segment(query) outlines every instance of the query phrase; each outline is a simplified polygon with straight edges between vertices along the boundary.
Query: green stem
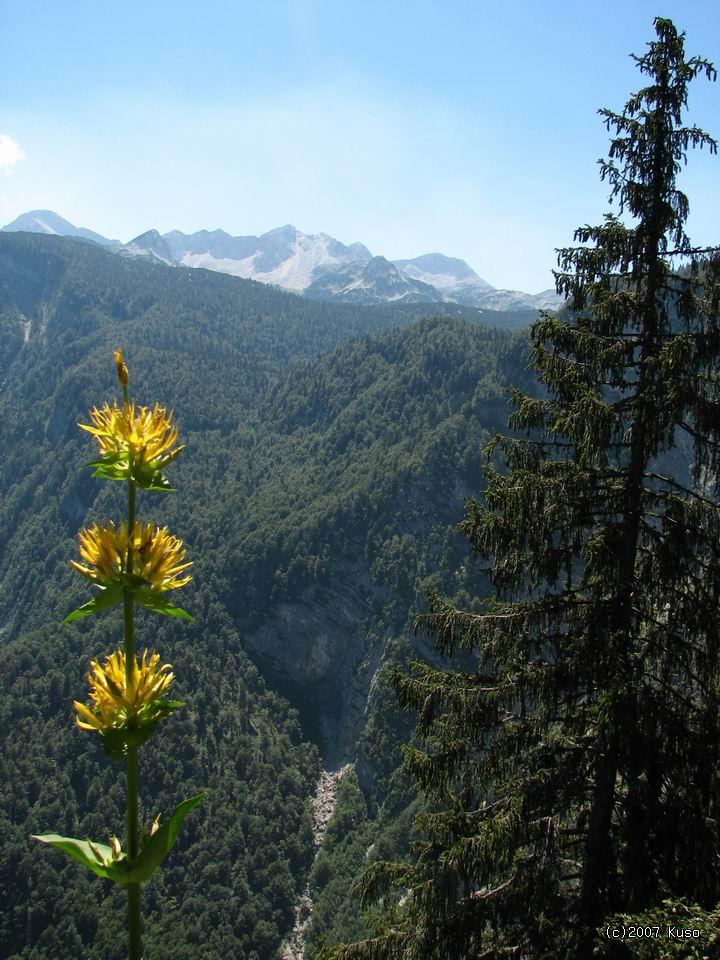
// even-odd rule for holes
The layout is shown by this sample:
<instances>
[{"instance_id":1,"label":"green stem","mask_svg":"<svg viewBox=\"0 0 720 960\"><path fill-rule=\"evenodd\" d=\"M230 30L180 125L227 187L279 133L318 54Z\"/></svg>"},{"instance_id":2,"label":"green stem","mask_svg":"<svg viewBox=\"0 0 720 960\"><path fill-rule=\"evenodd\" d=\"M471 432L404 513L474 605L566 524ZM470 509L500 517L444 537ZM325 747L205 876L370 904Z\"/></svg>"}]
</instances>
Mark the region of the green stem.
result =
<instances>
[{"instance_id":1,"label":"green stem","mask_svg":"<svg viewBox=\"0 0 720 960\"><path fill-rule=\"evenodd\" d=\"M127 855L130 860L134 860L138 855L138 764L137 747L128 748L127 765ZM141 927L141 907L140 884L128 884L128 914L129 960L142 960ZM124 592L124 626L126 677L126 684L129 689L133 679L135 667L134 608L132 591L127 587ZM132 537L135 521L135 503L136 491L133 479L128 479L128 544L127 573L132 575L133 567Z\"/></svg>"},{"instance_id":2,"label":"green stem","mask_svg":"<svg viewBox=\"0 0 720 960\"><path fill-rule=\"evenodd\" d=\"M138 802L137 779L137 748L130 748L128 752L128 806L127 811L128 845L128 855L131 860L138 855ZM129 960L142 960L141 925L141 895L140 884L128 884L128 912Z\"/></svg>"}]
</instances>

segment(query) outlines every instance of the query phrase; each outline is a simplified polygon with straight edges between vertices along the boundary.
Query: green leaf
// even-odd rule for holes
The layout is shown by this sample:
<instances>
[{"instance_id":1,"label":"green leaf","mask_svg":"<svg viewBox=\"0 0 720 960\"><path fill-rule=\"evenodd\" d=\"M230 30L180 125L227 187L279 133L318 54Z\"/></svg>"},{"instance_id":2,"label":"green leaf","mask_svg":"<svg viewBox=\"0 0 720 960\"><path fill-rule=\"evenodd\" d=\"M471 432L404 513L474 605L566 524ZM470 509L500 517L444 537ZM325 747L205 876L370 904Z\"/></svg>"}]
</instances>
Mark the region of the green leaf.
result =
<instances>
[{"instance_id":1,"label":"green leaf","mask_svg":"<svg viewBox=\"0 0 720 960\"><path fill-rule=\"evenodd\" d=\"M134 593L138 588L142 588L148 585L149 581L140 575L136 574L129 574L125 573L121 575L123 585L129 587Z\"/></svg>"},{"instance_id":2,"label":"green leaf","mask_svg":"<svg viewBox=\"0 0 720 960\"><path fill-rule=\"evenodd\" d=\"M175 488L173 488L167 479L160 470L154 469L149 469L136 471L134 478L139 486L143 489L150 491L165 492L174 492Z\"/></svg>"},{"instance_id":3,"label":"green leaf","mask_svg":"<svg viewBox=\"0 0 720 960\"><path fill-rule=\"evenodd\" d=\"M161 720L171 712L177 709L184 708L186 705L184 701L168 700L157 700L152 704L152 708L162 713Z\"/></svg>"},{"instance_id":4,"label":"green leaf","mask_svg":"<svg viewBox=\"0 0 720 960\"><path fill-rule=\"evenodd\" d=\"M66 623L72 622L102 611L109 609L122 602L123 598L123 588L122 584L114 584L102 589L100 594L92 600L79 607L66 616L61 622Z\"/></svg>"},{"instance_id":5,"label":"green leaf","mask_svg":"<svg viewBox=\"0 0 720 960\"><path fill-rule=\"evenodd\" d=\"M126 882L139 883L147 879L159 865L172 848L183 820L190 812L204 800L207 794L203 792L179 804L171 816L165 823L161 824L153 836L149 838L139 855L128 867Z\"/></svg>"},{"instance_id":6,"label":"green leaf","mask_svg":"<svg viewBox=\"0 0 720 960\"><path fill-rule=\"evenodd\" d=\"M128 455L127 451L117 451L112 453L109 453L94 461L88 462L85 466L98 468L104 465L111 465L128 461Z\"/></svg>"},{"instance_id":7,"label":"green leaf","mask_svg":"<svg viewBox=\"0 0 720 960\"><path fill-rule=\"evenodd\" d=\"M126 480L128 476L128 455L127 451L117 451L112 453L107 454L100 458L87 464L87 466L94 468L93 477L97 478L115 480Z\"/></svg>"},{"instance_id":8,"label":"green leaf","mask_svg":"<svg viewBox=\"0 0 720 960\"><path fill-rule=\"evenodd\" d=\"M113 861L111 848L105 844L65 837L55 834L35 835L31 837L58 849L85 866L98 876L122 885L143 882L153 873L174 845L179 829L185 817L206 797L207 793L201 793L179 804L167 822L161 825L155 833L146 843L138 857L133 861L129 861L124 853L118 861Z\"/></svg>"},{"instance_id":9,"label":"green leaf","mask_svg":"<svg viewBox=\"0 0 720 960\"><path fill-rule=\"evenodd\" d=\"M92 475L95 478L115 480L127 480L128 476L128 472L126 467L110 466L103 465L96 468Z\"/></svg>"},{"instance_id":10,"label":"green leaf","mask_svg":"<svg viewBox=\"0 0 720 960\"><path fill-rule=\"evenodd\" d=\"M148 589L135 589L134 596L138 604L152 611L168 616L180 618L193 622L194 618L188 613L182 609L174 605L158 592Z\"/></svg>"},{"instance_id":11,"label":"green leaf","mask_svg":"<svg viewBox=\"0 0 720 960\"><path fill-rule=\"evenodd\" d=\"M127 480L129 474L141 489L162 492L175 491L159 467L160 460L155 460L143 466L134 465L131 472L127 450L108 454L87 464L87 466L94 468L93 477L102 479L119 480ZM166 458L163 463L169 462Z\"/></svg>"},{"instance_id":12,"label":"green leaf","mask_svg":"<svg viewBox=\"0 0 720 960\"><path fill-rule=\"evenodd\" d=\"M175 710L185 706L184 702L180 701L156 700L146 708L136 727L123 729L100 730L99 733L104 751L110 759L117 762L122 761L127 757L128 749L139 747L153 734L159 723Z\"/></svg>"},{"instance_id":13,"label":"green leaf","mask_svg":"<svg viewBox=\"0 0 720 960\"><path fill-rule=\"evenodd\" d=\"M176 488L172 487L169 482L164 478L157 479L148 484L142 483L138 484L145 490L159 492L175 492Z\"/></svg>"},{"instance_id":14,"label":"green leaf","mask_svg":"<svg viewBox=\"0 0 720 960\"><path fill-rule=\"evenodd\" d=\"M85 866L98 876L120 883L130 882L124 878L127 873L127 860L112 861L111 848L105 844L65 837L55 834L46 835L32 835L33 838L61 850L69 856Z\"/></svg>"},{"instance_id":15,"label":"green leaf","mask_svg":"<svg viewBox=\"0 0 720 960\"><path fill-rule=\"evenodd\" d=\"M115 729L99 731L102 745L107 756L113 761L120 762L126 759L129 747L136 748L140 746L151 736L160 721L158 720L130 730L120 729Z\"/></svg>"}]
</instances>

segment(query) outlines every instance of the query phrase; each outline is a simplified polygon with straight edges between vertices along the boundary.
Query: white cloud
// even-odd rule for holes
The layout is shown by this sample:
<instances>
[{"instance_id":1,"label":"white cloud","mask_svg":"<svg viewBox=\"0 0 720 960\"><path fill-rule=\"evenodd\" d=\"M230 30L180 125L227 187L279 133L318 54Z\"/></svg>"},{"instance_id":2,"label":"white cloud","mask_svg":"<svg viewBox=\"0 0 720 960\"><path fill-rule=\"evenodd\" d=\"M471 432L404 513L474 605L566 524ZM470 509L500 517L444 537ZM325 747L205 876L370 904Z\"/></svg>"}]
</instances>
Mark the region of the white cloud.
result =
<instances>
[{"instance_id":1,"label":"white cloud","mask_svg":"<svg viewBox=\"0 0 720 960\"><path fill-rule=\"evenodd\" d=\"M21 147L12 138L5 134L0 134L0 171L8 173L12 172L12 168L20 161L25 159L25 154Z\"/></svg>"}]
</instances>

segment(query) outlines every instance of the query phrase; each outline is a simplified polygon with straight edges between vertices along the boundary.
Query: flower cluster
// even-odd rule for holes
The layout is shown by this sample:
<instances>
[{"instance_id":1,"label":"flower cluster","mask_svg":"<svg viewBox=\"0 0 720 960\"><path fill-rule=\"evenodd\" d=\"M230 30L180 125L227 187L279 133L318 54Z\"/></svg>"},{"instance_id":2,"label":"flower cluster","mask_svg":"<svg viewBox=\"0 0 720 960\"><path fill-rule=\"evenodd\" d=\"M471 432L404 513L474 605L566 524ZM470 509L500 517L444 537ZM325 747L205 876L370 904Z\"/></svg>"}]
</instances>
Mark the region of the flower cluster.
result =
<instances>
[{"instance_id":1,"label":"flower cluster","mask_svg":"<svg viewBox=\"0 0 720 960\"><path fill-rule=\"evenodd\" d=\"M112 407L106 402L100 409L93 407L89 412L90 424L77 424L84 430L93 435L98 445L101 457L113 456L116 462L124 462L127 474L135 468L141 469L150 465L154 470L162 470L177 457L184 447L176 445L180 431L172 423L173 414L157 403L152 409L144 406L138 408L134 402L124 403L122 408L114 401Z\"/></svg>"},{"instance_id":2,"label":"flower cluster","mask_svg":"<svg viewBox=\"0 0 720 960\"><path fill-rule=\"evenodd\" d=\"M91 706L75 701L76 722L79 727L89 730L105 731L141 727L156 720L161 698L174 679L170 664L160 665L159 654L145 650L139 663L133 658L128 678L125 652L119 648L102 662L91 661L88 678Z\"/></svg>"},{"instance_id":3,"label":"flower cluster","mask_svg":"<svg viewBox=\"0 0 720 960\"><path fill-rule=\"evenodd\" d=\"M139 581L143 581L156 591L165 591L182 587L189 583L193 577L182 574L192 565L192 561L183 563L186 553L183 541L169 534L166 526L161 528L151 523L141 524L138 520L134 523L131 537L124 522L118 528L110 520L105 526L95 524L79 532L79 552L86 565L73 560L69 562L81 574L100 586L107 587L114 583L124 583L129 573Z\"/></svg>"}]
</instances>

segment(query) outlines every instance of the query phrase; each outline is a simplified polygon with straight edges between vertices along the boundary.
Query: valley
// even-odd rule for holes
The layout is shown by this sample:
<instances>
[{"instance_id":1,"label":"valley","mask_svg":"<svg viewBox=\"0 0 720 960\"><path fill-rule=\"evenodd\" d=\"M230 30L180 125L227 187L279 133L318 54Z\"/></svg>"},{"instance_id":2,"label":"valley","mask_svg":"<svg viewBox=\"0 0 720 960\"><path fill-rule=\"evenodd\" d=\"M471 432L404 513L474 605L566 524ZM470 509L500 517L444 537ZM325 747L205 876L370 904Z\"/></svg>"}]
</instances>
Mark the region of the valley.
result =
<instances>
[{"instance_id":1,"label":"valley","mask_svg":"<svg viewBox=\"0 0 720 960\"><path fill-rule=\"evenodd\" d=\"M397 768L408 725L383 681L388 668L418 653L433 658L431 643L410 628L428 582L442 582L453 594L477 587L457 526L465 497L478 486L485 442L504 423L508 384L527 380L524 336L479 323L477 311L439 303L451 315L425 319L423 305L373 307L316 303L249 281L117 256L94 244L60 237L0 233L1 416L3 424L0 599L4 756L2 829L8 841L0 888L11 908L10 926L0 927L0 954L12 943L26 943L17 956L59 960L80 954L97 960L120 957L113 895L96 886L68 882L74 868L29 849L25 837L57 820L69 831L97 833L100 818L120 818L107 765L69 722L91 649L104 649L119 627L114 612L78 628L57 625L83 592L68 564L79 525L113 514L117 492L89 479L82 467L90 451L75 423L112 391L112 349L122 344L143 402L158 399L173 406L187 450L174 469L177 490L154 507L190 546L196 578L187 599L197 623L163 625L152 641L170 650L187 709L147 753L147 810L162 806L179 789L210 789L207 812L180 839L168 869L148 886L148 937L169 942L176 960L196 959L201 941L209 952L270 959L301 918L296 909L308 895L316 906L303 934L309 944L362 927L348 891L370 845L409 814ZM330 816L335 779L319 773L349 765L355 768L307 891L319 834ZM56 905L33 917L34 889ZM362 859L338 846L338 831L364 851ZM161 896L176 899L180 915L158 913ZM61 917L75 917L71 935L60 934ZM310 808L319 781L322 816ZM199 898L195 884L209 884L215 894ZM223 903L223 922L216 919L214 903ZM82 919L98 912L103 926ZM333 861L334 882L322 871Z\"/></svg>"}]
</instances>

